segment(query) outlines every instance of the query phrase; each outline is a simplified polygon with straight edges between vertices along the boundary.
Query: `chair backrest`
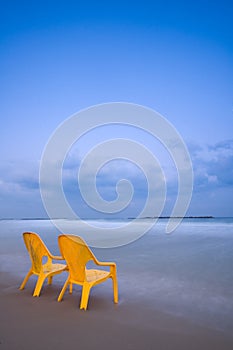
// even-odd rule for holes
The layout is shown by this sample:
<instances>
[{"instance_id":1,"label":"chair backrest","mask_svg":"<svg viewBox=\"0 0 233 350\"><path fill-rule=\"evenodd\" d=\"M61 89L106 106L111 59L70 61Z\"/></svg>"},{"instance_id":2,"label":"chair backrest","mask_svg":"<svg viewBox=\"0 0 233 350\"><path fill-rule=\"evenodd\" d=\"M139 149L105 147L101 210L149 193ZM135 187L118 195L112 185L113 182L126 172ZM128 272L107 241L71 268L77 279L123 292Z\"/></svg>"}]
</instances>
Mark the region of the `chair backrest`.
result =
<instances>
[{"instance_id":1,"label":"chair backrest","mask_svg":"<svg viewBox=\"0 0 233 350\"><path fill-rule=\"evenodd\" d=\"M68 266L71 278L75 280L80 282L84 282L85 278L85 267L87 262L94 259L92 253L83 239L78 236L72 235L60 235L58 238L59 247L62 255L65 259Z\"/></svg>"},{"instance_id":2,"label":"chair backrest","mask_svg":"<svg viewBox=\"0 0 233 350\"><path fill-rule=\"evenodd\" d=\"M38 273L42 270L41 269L43 262L43 257L49 257L49 252L47 248L41 239L36 233L32 232L24 232L23 235L24 242L29 254L32 264L32 268L34 272Z\"/></svg>"}]
</instances>

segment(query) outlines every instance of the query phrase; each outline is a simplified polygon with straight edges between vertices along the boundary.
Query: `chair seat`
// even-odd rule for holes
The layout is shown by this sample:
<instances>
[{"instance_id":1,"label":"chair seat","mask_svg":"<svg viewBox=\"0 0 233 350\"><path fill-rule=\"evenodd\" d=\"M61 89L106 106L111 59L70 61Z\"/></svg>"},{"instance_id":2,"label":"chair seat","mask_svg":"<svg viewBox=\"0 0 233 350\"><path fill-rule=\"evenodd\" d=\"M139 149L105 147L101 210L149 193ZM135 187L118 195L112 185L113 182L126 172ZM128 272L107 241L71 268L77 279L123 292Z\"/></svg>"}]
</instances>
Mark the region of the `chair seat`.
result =
<instances>
[{"instance_id":1,"label":"chair seat","mask_svg":"<svg viewBox=\"0 0 233 350\"><path fill-rule=\"evenodd\" d=\"M101 270L89 269L91 270L86 269L86 278L88 282L93 282L104 279L109 276L110 272L108 271Z\"/></svg>"},{"instance_id":2,"label":"chair seat","mask_svg":"<svg viewBox=\"0 0 233 350\"><path fill-rule=\"evenodd\" d=\"M60 272L66 269L67 267L66 265L57 263L58 264L52 264L49 266L43 266L43 273L53 273L57 271L58 272Z\"/></svg>"}]
</instances>

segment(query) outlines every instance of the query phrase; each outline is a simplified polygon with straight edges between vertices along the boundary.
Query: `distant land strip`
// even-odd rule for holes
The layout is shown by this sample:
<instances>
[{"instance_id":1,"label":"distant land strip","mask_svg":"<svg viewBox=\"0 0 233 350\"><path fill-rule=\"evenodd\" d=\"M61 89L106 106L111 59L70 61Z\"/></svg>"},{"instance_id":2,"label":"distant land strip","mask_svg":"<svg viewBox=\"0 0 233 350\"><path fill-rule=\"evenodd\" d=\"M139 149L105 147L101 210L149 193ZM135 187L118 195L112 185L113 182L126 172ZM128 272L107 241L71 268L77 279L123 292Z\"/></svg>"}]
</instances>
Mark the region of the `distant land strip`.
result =
<instances>
[{"instance_id":1,"label":"distant land strip","mask_svg":"<svg viewBox=\"0 0 233 350\"><path fill-rule=\"evenodd\" d=\"M208 215L206 216L184 216L186 217L178 216L162 216L156 217L158 216L150 217L152 216L147 217L137 218L138 217L119 218L80 218L80 220L107 220L105 219L114 220L122 220L145 219L213 219L216 217ZM78 219L60 218L47 218L33 217L31 218L0 218L0 220L76 220Z\"/></svg>"},{"instance_id":2,"label":"distant land strip","mask_svg":"<svg viewBox=\"0 0 233 350\"><path fill-rule=\"evenodd\" d=\"M181 219L212 219L215 217L213 216L184 216L186 217L178 216L161 216L157 217L142 217L146 219L152 218L151 219L155 218L164 219L170 219L170 218L174 219L178 218L177 219L183 218Z\"/></svg>"}]
</instances>

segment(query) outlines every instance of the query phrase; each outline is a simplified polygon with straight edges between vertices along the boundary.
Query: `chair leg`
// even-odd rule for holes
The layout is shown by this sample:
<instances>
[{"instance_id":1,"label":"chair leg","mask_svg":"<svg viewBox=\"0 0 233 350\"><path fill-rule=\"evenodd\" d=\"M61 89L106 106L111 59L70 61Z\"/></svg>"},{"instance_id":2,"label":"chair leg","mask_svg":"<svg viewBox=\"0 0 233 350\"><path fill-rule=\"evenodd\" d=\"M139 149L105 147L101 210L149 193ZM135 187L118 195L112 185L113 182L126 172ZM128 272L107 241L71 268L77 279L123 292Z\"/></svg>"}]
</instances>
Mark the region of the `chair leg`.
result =
<instances>
[{"instance_id":1,"label":"chair leg","mask_svg":"<svg viewBox=\"0 0 233 350\"><path fill-rule=\"evenodd\" d=\"M83 286L82 290L82 294L80 306L80 309L82 309L86 310L87 308L88 302L91 286L89 283L84 283Z\"/></svg>"},{"instance_id":2,"label":"chair leg","mask_svg":"<svg viewBox=\"0 0 233 350\"><path fill-rule=\"evenodd\" d=\"M40 274L38 277L38 278L35 289L33 295L34 297L38 297L40 294L41 289L45 279L47 276L43 274Z\"/></svg>"},{"instance_id":3,"label":"chair leg","mask_svg":"<svg viewBox=\"0 0 233 350\"><path fill-rule=\"evenodd\" d=\"M26 276L25 277L22 283L19 288L20 290L24 289L25 286L28 280L33 273L31 269L30 269Z\"/></svg>"},{"instance_id":4,"label":"chair leg","mask_svg":"<svg viewBox=\"0 0 233 350\"><path fill-rule=\"evenodd\" d=\"M53 276L49 276L48 279L48 285L51 285L52 283Z\"/></svg>"},{"instance_id":5,"label":"chair leg","mask_svg":"<svg viewBox=\"0 0 233 350\"><path fill-rule=\"evenodd\" d=\"M69 275L59 295L57 300L59 303L62 299L64 295L66 289L69 283L69 277L70 279Z\"/></svg>"},{"instance_id":6,"label":"chair leg","mask_svg":"<svg viewBox=\"0 0 233 350\"><path fill-rule=\"evenodd\" d=\"M116 274L113 274L112 279L113 287L114 303L118 303L118 285L117 278Z\"/></svg>"},{"instance_id":7,"label":"chair leg","mask_svg":"<svg viewBox=\"0 0 233 350\"><path fill-rule=\"evenodd\" d=\"M69 293L72 294L73 288L73 284L71 282L69 285Z\"/></svg>"}]
</instances>

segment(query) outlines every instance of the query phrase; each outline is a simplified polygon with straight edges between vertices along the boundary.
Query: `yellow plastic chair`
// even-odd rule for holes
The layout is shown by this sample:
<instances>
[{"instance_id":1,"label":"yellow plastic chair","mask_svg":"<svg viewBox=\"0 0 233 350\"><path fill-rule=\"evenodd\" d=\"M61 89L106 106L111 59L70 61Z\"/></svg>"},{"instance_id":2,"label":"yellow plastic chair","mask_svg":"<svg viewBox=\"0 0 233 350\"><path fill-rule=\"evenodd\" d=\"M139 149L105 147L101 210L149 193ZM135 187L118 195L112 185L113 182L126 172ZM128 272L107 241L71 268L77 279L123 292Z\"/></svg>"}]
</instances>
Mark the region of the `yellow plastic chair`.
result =
<instances>
[{"instance_id":1,"label":"yellow plastic chair","mask_svg":"<svg viewBox=\"0 0 233 350\"><path fill-rule=\"evenodd\" d=\"M113 286L114 302L118 304L118 289L116 269L116 264L112 262L99 262L96 258L83 239L77 236L73 235L61 235L58 237L58 241L61 253L65 259L68 267L69 274L67 279L62 289L58 298L58 301L61 301L69 283L70 286L70 293L72 293L72 284L77 284L82 286L82 293L80 305L80 309L86 310L87 308L90 291L93 286L103 282L109 278L112 278ZM93 261L98 266L110 267L110 271L103 270L87 269L86 265L89 261Z\"/></svg>"},{"instance_id":2,"label":"yellow plastic chair","mask_svg":"<svg viewBox=\"0 0 233 350\"><path fill-rule=\"evenodd\" d=\"M40 295L41 289L46 278L48 278L48 284L52 284L52 277L55 275L67 270L67 266L63 264L57 263L53 263L52 260L65 260L60 256L55 256L51 254L38 234L31 232L24 232L23 235L24 242L29 254L32 264L30 269L23 281L20 287L20 290L24 289L25 286L30 276L34 274L38 276L38 279L34 291L33 296L35 297Z\"/></svg>"}]
</instances>

